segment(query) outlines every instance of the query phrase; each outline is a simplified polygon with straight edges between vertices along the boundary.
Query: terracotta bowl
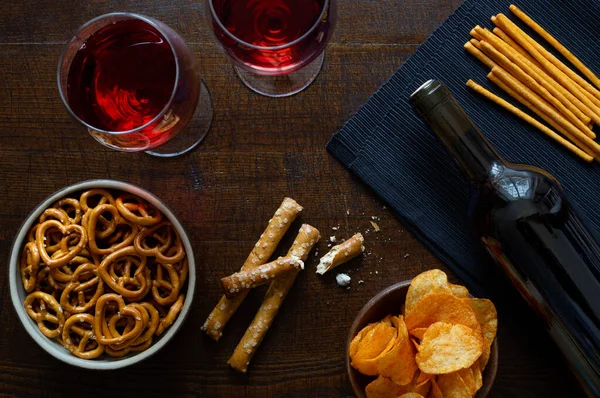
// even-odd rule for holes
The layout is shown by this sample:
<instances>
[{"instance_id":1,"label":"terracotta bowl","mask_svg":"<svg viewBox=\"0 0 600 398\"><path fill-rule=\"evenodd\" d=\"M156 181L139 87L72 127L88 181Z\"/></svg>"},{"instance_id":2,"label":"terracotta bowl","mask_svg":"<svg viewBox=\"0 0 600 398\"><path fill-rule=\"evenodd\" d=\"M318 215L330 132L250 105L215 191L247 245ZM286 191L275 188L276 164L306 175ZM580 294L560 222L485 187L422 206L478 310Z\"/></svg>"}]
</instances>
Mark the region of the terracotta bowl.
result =
<instances>
[{"instance_id":1,"label":"terracotta bowl","mask_svg":"<svg viewBox=\"0 0 600 398\"><path fill-rule=\"evenodd\" d=\"M350 343L360 330L370 323L376 322L382 319L389 314L399 314L404 304L409 285L411 280L397 283L383 290L371 299L358 313L350 329L346 346L346 367L349 379L356 397L361 398L366 398L365 389L368 384L375 379L374 377L363 375L351 366L348 352ZM483 398L487 396L493 384L497 372L498 362L498 345L496 339L491 347L491 353L489 361L483 373L483 382L482 386L476 395L476 398Z\"/></svg>"}]
</instances>

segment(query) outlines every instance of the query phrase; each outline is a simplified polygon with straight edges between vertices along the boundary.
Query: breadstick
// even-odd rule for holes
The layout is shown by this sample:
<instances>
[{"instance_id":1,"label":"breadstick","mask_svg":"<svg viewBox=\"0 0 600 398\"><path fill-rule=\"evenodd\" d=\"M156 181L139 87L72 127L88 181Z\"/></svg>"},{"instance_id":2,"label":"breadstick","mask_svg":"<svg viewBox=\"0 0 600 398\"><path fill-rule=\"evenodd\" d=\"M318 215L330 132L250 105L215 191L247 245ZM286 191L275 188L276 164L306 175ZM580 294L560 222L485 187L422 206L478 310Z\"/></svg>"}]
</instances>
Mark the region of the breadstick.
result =
<instances>
[{"instance_id":1,"label":"breadstick","mask_svg":"<svg viewBox=\"0 0 600 398\"><path fill-rule=\"evenodd\" d=\"M277 278L272 282L257 313L228 362L231 367L239 372L246 373L249 364L257 349L270 327L278 311L295 280L298 272L294 271ZM303 224L293 244L288 252L288 256L292 255L297 256L302 260L305 261L309 253L320 237L319 231L307 224Z\"/></svg>"},{"instance_id":2,"label":"breadstick","mask_svg":"<svg viewBox=\"0 0 600 398\"><path fill-rule=\"evenodd\" d=\"M317 273L322 275L326 272L351 259L363 253L365 249L364 244L364 239L361 233L357 233L346 241L333 247L326 255L321 258L317 268Z\"/></svg>"},{"instance_id":3,"label":"breadstick","mask_svg":"<svg viewBox=\"0 0 600 398\"><path fill-rule=\"evenodd\" d=\"M518 52L524 57L526 58L532 63L541 68L541 66L530 54L517 43L500 28L496 26L494 27L492 32L507 44Z\"/></svg>"},{"instance_id":4,"label":"breadstick","mask_svg":"<svg viewBox=\"0 0 600 398\"><path fill-rule=\"evenodd\" d=\"M243 265L241 269L244 270L251 269L267 262L291 224L303 209L297 202L290 198L285 198L273 217L269 221L268 225ZM218 341L222 335L222 331L231 317L236 311L247 295L249 291L246 291L233 298L229 299L223 296L208 317L202 328L208 335L216 341Z\"/></svg>"},{"instance_id":5,"label":"breadstick","mask_svg":"<svg viewBox=\"0 0 600 398\"><path fill-rule=\"evenodd\" d=\"M557 131L561 133L590 156L594 156L593 150L591 150L579 140L573 136L559 124L520 95L505 84L492 73L488 75L489 80L490 80L507 93L532 111L545 121ZM600 155L596 154L595 159L600 160Z\"/></svg>"},{"instance_id":6,"label":"breadstick","mask_svg":"<svg viewBox=\"0 0 600 398\"><path fill-rule=\"evenodd\" d=\"M304 269L304 262L294 255L287 257L278 259L269 263L264 264L249 270L243 270L221 279L221 284L226 297L231 298L245 291L265 284L282 275L292 271L298 271Z\"/></svg>"},{"instance_id":7,"label":"breadstick","mask_svg":"<svg viewBox=\"0 0 600 398\"><path fill-rule=\"evenodd\" d=\"M587 162L593 161L593 157L589 155L570 142L566 140L556 133L535 119L503 99L479 85L472 80L468 80L467 86L479 94L485 97L535 127L554 140Z\"/></svg>"},{"instance_id":8,"label":"breadstick","mask_svg":"<svg viewBox=\"0 0 600 398\"><path fill-rule=\"evenodd\" d=\"M563 45L556 39L532 19L515 5L511 4L509 7L510 11L512 12L522 21L549 43L570 62L585 76L597 87L600 88L600 79Z\"/></svg>"},{"instance_id":9,"label":"breadstick","mask_svg":"<svg viewBox=\"0 0 600 398\"><path fill-rule=\"evenodd\" d=\"M597 89L574 72L518 27L503 14L497 14L496 23L508 34L523 47L551 74L558 80L562 78L562 74L564 74L581 87L590 99L598 106L600 101L600 93Z\"/></svg>"},{"instance_id":10,"label":"breadstick","mask_svg":"<svg viewBox=\"0 0 600 398\"><path fill-rule=\"evenodd\" d=\"M543 99L505 71L500 67L494 67L490 73L495 75L513 90L520 94L524 98L535 106L562 126L573 136L578 138L582 142L596 154L600 154L600 146L594 141L578 129L555 110Z\"/></svg>"},{"instance_id":11,"label":"breadstick","mask_svg":"<svg viewBox=\"0 0 600 398\"><path fill-rule=\"evenodd\" d=\"M497 63L532 90L536 92L543 98L559 110L565 118L569 120L574 125L589 136L594 134L586 124L590 122L589 118L581 113L582 112L557 91L552 85L548 83L532 70L528 70L533 73L534 78L514 63L503 54L498 51L486 41L481 41L482 50ZM569 109L575 109L581 117L585 117L585 123ZM568 104L569 108L566 107L561 100ZM534 77L535 77L543 84L538 83ZM553 91L551 94L546 87ZM512 55L516 55L514 52Z\"/></svg>"},{"instance_id":12,"label":"breadstick","mask_svg":"<svg viewBox=\"0 0 600 398\"><path fill-rule=\"evenodd\" d=\"M479 41L483 40L483 37L480 36L477 30L482 28L478 25L477 25L470 31L470 35L474 37L475 39Z\"/></svg>"},{"instance_id":13,"label":"breadstick","mask_svg":"<svg viewBox=\"0 0 600 398\"><path fill-rule=\"evenodd\" d=\"M479 49L480 43L475 39L471 39L469 42L465 43L464 47L468 52L487 66L491 69L492 68L497 65L497 64L486 55ZM477 44L473 43L474 40Z\"/></svg>"},{"instance_id":14,"label":"breadstick","mask_svg":"<svg viewBox=\"0 0 600 398\"><path fill-rule=\"evenodd\" d=\"M600 117L593 112L559 84L555 82L553 78L549 76L541 69L517 52L512 48L486 29L481 29L480 33L494 48L513 62L546 89L578 118L583 124L589 124L591 119L600 122ZM593 133L588 126L584 126L589 130L584 130L589 135ZM535 90L546 98L541 91ZM582 127L574 122L580 129ZM562 111L562 108L556 107Z\"/></svg>"}]
</instances>

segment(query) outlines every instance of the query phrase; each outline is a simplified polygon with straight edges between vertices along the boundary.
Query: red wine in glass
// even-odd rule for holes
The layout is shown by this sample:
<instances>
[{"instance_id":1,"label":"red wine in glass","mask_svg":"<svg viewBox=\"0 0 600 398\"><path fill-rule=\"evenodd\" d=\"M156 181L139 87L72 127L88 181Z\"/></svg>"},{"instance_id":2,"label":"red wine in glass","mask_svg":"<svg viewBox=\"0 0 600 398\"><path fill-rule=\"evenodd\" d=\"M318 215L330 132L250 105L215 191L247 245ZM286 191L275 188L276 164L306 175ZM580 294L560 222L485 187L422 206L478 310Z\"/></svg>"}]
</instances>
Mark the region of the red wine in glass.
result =
<instances>
[{"instance_id":1,"label":"red wine in glass","mask_svg":"<svg viewBox=\"0 0 600 398\"><path fill-rule=\"evenodd\" d=\"M212 119L212 106L208 92L201 80L195 65L195 56L176 32L159 21L141 15L126 13L114 13L99 17L83 25L66 47L59 63L58 80L61 97L71 114L86 126L91 135L106 146L123 151L145 151L156 156L173 156L187 152L201 141L209 127ZM193 116L195 127L183 130Z\"/></svg>"},{"instance_id":2,"label":"red wine in glass","mask_svg":"<svg viewBox=\"0 0 600 398\"><path fill-rule=\"evenodd\" d=\"M176 78L176 68L174 55L168 43L155 28L140 20L124 20L104 27L88 39L75 56L68 75L68 100L74 113L84 121L102 130L115 131L124 131L136 129L148 123L158 115L168 103L172 93ZM153 131L146 131L150 136Z\"/></svg>"},{"instance_id":3,"label":"red wine in glass","mask_svg":"<svg viewBox=\"0 0 600 398\"><path fill-rule=\"evenodd\" d=\"M323 51L333 32L337 13L337 0L205 0L213 28L215 38L220 47L232 60L241 79L253 90L268 96L282 96L294 94L309 85L319 72L323 61ZM282 79L267 79L273 77L286 76Z\"/></svg>"}]
</instances>

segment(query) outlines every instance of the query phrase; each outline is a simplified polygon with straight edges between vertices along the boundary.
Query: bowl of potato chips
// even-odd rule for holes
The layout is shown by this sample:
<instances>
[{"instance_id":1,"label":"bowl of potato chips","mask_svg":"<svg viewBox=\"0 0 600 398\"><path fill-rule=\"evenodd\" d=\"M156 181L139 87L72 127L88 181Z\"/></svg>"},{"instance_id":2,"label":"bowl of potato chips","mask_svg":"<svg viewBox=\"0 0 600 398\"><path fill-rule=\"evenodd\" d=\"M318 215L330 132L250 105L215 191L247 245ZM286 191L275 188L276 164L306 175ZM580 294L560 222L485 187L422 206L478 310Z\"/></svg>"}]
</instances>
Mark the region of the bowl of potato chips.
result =
<instances>
[{"instance_id":1,"label":"bowl of potato chips","mask_svg":"<svg viewBox=\"0 0 600 398\"><path fill-rule=\"evenodd\" d=\"M359 312L349 332L347 347L346 364L350 381L357 397L377 398L462 397L485 397L491 389L497 370L498 352L496 339L497 315L494 304L490 300L473 298L464 286L449 283L447 276L443 271L435 269L420 274L410 281L400 282L385 289L370 300Z\"/></svg>"}]
</instances>

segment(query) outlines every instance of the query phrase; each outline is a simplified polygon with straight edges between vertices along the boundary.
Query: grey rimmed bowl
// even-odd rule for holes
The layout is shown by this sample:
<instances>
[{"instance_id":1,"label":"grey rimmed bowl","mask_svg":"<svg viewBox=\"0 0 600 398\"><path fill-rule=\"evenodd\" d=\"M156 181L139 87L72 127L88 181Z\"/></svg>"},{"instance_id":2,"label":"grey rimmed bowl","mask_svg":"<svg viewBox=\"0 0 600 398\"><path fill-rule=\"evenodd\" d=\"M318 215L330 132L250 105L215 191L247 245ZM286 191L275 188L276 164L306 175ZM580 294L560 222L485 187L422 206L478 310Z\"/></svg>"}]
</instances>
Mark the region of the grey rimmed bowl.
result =
<instances>
[{"instance_id":1,"label":"grey rimmed bowl","mask_svg":"<svg viewBox=\"0 0 600 398\"><path fill-rule=\"evenodd\" d=\"M83 368L98 370L106 370L122 368L143 361L157 352L169 342L181 327L190 310L195 291L196 271L193 250L186 232L172 211L157 197L144 189L132 184L114 180L101 179L80 182L62 189L52 194L37 206L26 219L20 228L15 239L10 253L9 268L9 283L12 302L19 319L27 332L38 345L52 356L68 364ZM180 236L184 246L189 266L186 295L181 313L164 334L155 340L147 350L139 352L132 352L122 358L114 358L104 355L95 359L82 359L75 356L58 342L50 339L43 335L39 329L36 322L27 315L24 306L24 301L27 294L24 289L21 278L19 266L19 259L28 230L32 227L42 212L56 201L73 193L94 188L102 188L110 190L119 190L136 195L148 201L163 213L173 226Z\"/></svg>"}]
</instances>

